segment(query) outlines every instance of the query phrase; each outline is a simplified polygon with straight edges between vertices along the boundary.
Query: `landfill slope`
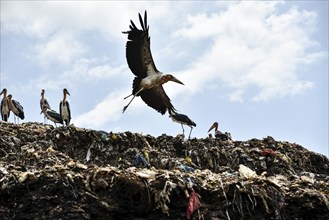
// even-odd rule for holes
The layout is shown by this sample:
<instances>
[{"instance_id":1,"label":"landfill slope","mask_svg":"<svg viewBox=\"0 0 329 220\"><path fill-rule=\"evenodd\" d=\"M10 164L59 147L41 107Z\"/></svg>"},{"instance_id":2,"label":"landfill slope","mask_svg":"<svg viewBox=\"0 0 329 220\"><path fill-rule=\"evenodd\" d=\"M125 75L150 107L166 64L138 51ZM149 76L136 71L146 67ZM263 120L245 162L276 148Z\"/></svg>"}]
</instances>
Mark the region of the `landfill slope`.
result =
<instances>
[{"instance_id":1,"label":"landfill slope","mask_svg":"<svg viewBox=\"0 0 329 220\"><path fill-rule=\"evenodd\" d=\"M309 151L300 145L276 140L269 136L261 140L253 139L246 141L222 141L210 138L185 140L180 136L175 137L164 135L157 137L128 132L116 133L85 129L72 126L54 128L53 126L36 123L25 123L18 125L0 122L0 219L160 219L210 219L214 220L229 219L233 220L238 219L329 219L329 159L323 155Z\"/></svg>"}]
</instances>

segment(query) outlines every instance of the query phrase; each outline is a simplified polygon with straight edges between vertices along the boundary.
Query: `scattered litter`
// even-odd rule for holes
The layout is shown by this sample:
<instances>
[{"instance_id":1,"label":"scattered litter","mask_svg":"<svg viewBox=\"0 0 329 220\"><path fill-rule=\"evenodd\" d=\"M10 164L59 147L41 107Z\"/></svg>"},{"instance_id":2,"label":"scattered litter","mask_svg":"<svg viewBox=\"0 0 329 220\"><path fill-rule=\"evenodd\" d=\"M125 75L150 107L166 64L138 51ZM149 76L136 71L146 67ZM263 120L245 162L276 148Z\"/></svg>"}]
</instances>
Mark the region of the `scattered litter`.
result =
<instances>
[{"instance_id":1,"label":"scattered litter","mask_svg":"<svg viewBox=\"0 0 329 220\"><path fill-rule=\"evenodd\" d=\"M0 122L0 215L5 219L42 219L46 217L50 219L121 219L123 215L127 219L235 219L329 219L329 159L323 155L311 152L299 145L275 140L269 136L261 140L236 141L211 138L184 140L181 136L173 137L164 134L158 137L129 132L116 133L79 128L74 126L55 128L51 125L45 125L37 123L25 123L18 125Z\"/></svg>"}]
</instances>

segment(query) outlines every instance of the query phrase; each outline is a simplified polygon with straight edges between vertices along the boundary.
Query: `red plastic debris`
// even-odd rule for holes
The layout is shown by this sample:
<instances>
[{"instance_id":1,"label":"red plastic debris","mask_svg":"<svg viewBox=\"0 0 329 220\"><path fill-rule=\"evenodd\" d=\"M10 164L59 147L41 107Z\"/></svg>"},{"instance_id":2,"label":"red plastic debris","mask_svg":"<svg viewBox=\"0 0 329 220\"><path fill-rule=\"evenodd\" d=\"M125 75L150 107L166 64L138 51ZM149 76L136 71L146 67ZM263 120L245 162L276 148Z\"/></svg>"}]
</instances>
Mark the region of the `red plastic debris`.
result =
<instances>
[{"instance_id":1,"label":"red plastic debris","mask_svg":"<svg viewBox=\"0 0 329 220\"><path fill-rule=\"evenodd\" d=\"M276 152L271 149L266 148L262 150L261 153L261 154L265 156L266 155L274 155L275 153Z\"/></svg>"},{"instance_id":2,"label":"red plastic debris","mask_svg":"<svg viewBox=\"0 0 329 220\"><path fill-rule=\"evenodd\" d=\"M191 215L193 212L201 207L201 203L199 199L199 195L196 192L192 191L190 195L190 196L187 208L186 215L187 219L189 220Z\"/></svg>"}]
</instances>

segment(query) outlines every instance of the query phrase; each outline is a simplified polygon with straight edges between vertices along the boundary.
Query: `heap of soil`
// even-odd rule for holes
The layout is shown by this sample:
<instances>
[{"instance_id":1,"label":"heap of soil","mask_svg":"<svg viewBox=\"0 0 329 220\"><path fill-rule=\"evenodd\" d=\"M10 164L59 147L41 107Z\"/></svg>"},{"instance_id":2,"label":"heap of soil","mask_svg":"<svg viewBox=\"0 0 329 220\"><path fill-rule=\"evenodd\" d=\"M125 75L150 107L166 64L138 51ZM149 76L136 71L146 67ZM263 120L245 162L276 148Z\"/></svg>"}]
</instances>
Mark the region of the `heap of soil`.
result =
<instances>
[{"instance_id":1,"label":"heap of soil","mask_svg":"<svg viewBox=\"0 0 329 220\"><path fill-rule=\"evenodd\" d=\"M222 141L210 138L185 140L182 136L175 137L164 135L157 137L128 132L116 133L85 129L72 126L55 128L53 126L36 123L26 123L19 125L0 122L0 219L155 219L254 219L329 219L329 162L327 157L307 150L299 145L275 140L269 136L261 140L253 139L246 141Z\"/></svg>"}]
</instances>

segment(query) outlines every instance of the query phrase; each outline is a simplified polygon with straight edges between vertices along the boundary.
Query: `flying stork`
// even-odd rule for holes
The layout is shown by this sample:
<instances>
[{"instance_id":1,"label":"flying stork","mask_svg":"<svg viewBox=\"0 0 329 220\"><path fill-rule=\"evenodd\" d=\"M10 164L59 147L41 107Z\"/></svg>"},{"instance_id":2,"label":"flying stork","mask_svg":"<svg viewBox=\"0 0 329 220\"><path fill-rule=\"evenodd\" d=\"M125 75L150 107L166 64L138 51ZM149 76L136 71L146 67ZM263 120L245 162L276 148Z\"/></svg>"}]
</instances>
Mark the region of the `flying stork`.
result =
<instances>
[{"instance_id":1,"label":"flying stork","mask_svg":"<svg viewBox=\"0 0 329 220\"><path fill-rule=\"evenodd\" d=\"M219 139L224 141L227 140L231 139L231 134L226 132L225 133L221 132L218 128L219 126L218 122L214 122L213 124L208 131L208 133L213 129L215 129L215 138Z\"/></svg>"},{"instance_id":2,"label":"flying stork","mask_svg":"<svg viewBox=\"0 0 329 220\"><path fill-rule=\"evenodd\" d=\"M24 113L23 106L17 101L13 99L12 100L12 96L10 93L7 97L9 108L14 114L14 120L16 115L17 117L22 119L23 120L25 118ZM19 119L17 119L18 121L19 123ZM15 122L16 124L16 119Z\"/></svg>"},{"instance_id":3,"label":"flying stork","mask_svg":"<svg viewBox=\"0 0 329 220\"><path fill-rule=\"evenodd\" d=\"M60 103L59 107L60 111L60 115L63 121L64 121L66 126L68 126L70 123L71 118L70 107L69 103L66 99L66 96L70 94L66 88L64 88L63 91L63 99Z\"/></svg>"},{"instance_id":4,"label":"flying stork","mask_svg":"<svg viewBox=\"0 0 329 220\"><path fill-rule=\"evenodd\" d=\"M181 114L175 112L169 111L169 116L173 121L181 124L183 132L183 136L184 134L184 129L183 124L189 126L191 128L188 139L190 139L190 137L193 127L197 126L196 125L196 123L191 120L187 115Z\"/></svg>"},{"instance_id":5,"label":"flying stork","mask_svg":"<svg viewBox=\"0 0 329 220\"><path fill-rule=\"evenodd\" d=\"M54 122L55 126L56 128L57 126L56 122L57 123L63 124L63 120L60 114L53 110L48 108L45 106L43 106L43 110L42 111L47 119L48 119Z\"/></svg>"},{"instance_id":6,"label":"flying stork","mask_svg":"<svg viewBox=\"0 0 329 220\"><path fill-rule=\"evenodd\" d=\"M139 19L142 29L138 29L132 20L130 19L131 25L129 26L130 30L122 33L128 34L128 40L126 44L126 57L128 65L134 76L132 94L124 98L133 97L123 109L124 112L136 96L141 96L142 100L149 106L163 115L167 110L174 111L175 109L166 93L161 85L167 82L172 81L184 85L183 83L173 76L169 74L163 74L162 72L158 71L153 60L150 47L149 27L147 24L147 13L145 10L144 18L144 22L140 13L139 14Z\"/></svg>"},{"instance_id":7,"label":"flying stork","mask_svg":"<svg viewBox=\"0 0 329 220\"><path fill-rule=\"evenodd\" d=\"M1 108L0 106L2 120L7 122L10 115L10 111L8 102L7 97L7 90L5 87L0 94L1 96L3 93L3 98L1 102Z\"/></svg>"},{"instance_id":8,"label":"flying stork","mask_svg":"<svg viewBox=\"0 0 329 220\"><path fill-rule=\"evenodd\" d=\"M44 113L44 112L43 108L44 109L51 109L50 105L47 100L47 98L43 95L45 94L45 90L43 89L42 88L41 93L40 106L41 110L40 114ZM44 115L44 124L45 122L46 117L45 114ZM43 107L46 106L46 108Z\"/></svg>"}]
</instances>

